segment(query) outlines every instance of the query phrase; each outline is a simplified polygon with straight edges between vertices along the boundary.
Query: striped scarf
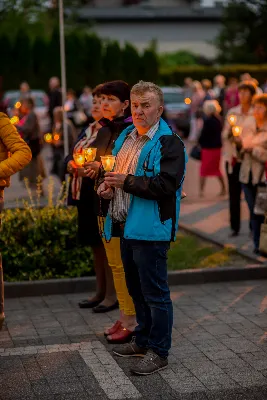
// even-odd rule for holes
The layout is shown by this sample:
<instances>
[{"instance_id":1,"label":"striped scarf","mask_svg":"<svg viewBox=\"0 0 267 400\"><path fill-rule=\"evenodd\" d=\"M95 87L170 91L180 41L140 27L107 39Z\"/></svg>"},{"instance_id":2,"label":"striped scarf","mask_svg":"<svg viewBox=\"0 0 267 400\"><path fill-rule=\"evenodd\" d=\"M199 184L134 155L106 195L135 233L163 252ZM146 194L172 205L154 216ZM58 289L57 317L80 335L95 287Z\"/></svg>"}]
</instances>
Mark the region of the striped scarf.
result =
<instances>
[{"instance_id":1,"label":"striped scarf","mask_svg":"<svg viewBox=\"0 0 267 400\"><path fill-rule=\"evenodd\" d=\"M89 125L85 132L85 136L82 139L78 141L74 148L74 152L77 153L82 152L83 149L90 147L90 144L96 139L98 131L99 130L97 121L96 121ZM72 193L72 198L75 200L80 200L80 195L82 183L82 177L78 177L78 173L74 173L71 185Z\"/></svg>"}]
</instances>

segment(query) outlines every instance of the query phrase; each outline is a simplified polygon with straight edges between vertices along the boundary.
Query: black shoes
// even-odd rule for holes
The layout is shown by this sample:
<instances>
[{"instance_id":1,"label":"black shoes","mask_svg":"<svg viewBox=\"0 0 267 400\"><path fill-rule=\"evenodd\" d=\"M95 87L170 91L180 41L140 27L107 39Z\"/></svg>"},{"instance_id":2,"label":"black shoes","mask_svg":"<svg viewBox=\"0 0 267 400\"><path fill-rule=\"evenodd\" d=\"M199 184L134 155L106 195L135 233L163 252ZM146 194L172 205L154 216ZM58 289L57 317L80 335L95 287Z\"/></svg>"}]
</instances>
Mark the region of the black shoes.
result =
<instances>
[{"instance_id":1,"label":"black shoes","mask_svg":"<svg viewBox=\"0 0 267 400\"><path fill-rule=\"evenodd\" d=\"M237 237L239 234L239 232L235 231L234 231L228 236L230 237L234 238L232 237Z\"/></svg>"},{"instance_id":2,"label":"black shoes","mask_svg":"<svg viewBox=\"0 0 267 400\"><path fill-rule=\"evenodd\" d=\"M109 306L105 306L100 304L93 308L93 312L98 313L105 313L119 308L119 304L117 300L113 305Z\"/></svg>"},{"instance_id":3,"label":"black shoes","mask_svg":"<svg viewBox=\"0 0 267 400\"><path fill-rule=\"evenodd\" d=\"M98 306L101 302L103 300L95 300L91 301L87 300L83 300L77 304L80 306L78 307L83 308L92 308Z\"/></svg>"}]
</instances>

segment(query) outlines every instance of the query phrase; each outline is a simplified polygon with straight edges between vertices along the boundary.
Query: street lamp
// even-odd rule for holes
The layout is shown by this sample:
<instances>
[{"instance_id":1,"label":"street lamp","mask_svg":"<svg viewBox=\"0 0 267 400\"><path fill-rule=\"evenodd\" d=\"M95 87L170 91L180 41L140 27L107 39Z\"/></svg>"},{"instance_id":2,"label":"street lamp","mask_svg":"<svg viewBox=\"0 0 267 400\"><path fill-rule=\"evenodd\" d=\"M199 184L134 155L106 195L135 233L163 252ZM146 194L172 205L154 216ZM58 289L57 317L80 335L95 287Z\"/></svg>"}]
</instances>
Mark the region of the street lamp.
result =
<instances>
[{"instance_id":1,"label":"street lamp","mask_svg":"<svg viewBox=\"0 0 267 400\"><path fill-rule=\"evenodd\" d=\"M64 13L63 0L59 0L59 19L60 41L60 51L61 73L62 92L63 126L64 148L64 155L67 156L69 152L68 134L67 121L66 110L65 112L64 106L66 102L66 70L65 51L65 47L64 24Z\"/></svg>"}]
</instances>

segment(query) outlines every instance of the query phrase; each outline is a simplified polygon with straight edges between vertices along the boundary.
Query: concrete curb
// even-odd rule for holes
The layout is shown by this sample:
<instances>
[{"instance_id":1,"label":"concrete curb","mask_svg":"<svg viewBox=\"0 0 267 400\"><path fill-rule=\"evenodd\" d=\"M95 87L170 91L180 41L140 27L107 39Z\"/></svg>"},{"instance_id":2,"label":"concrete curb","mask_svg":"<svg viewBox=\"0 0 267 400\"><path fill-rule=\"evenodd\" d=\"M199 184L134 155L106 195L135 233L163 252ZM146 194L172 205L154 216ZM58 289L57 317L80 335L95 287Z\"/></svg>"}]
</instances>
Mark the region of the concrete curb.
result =
<instances>
[{"instance_id":1,"label":"concrete curb","mask_svg":"<svg viewBox=\"0 0 267 400\"><path fill-rule=\"evenodd\" d=\"M168 275L169 285L179 285L196 284L218 282L249 280L267 279L267 265L251 265L243 268L237 267L223 267L176 271L170 271ZM86 292L95 291L96 282L95 277L83 277L81 278L55 279L38 281L8 282L5 283L5 297L8 298L49 295L73 293Z\"/></svg>"},{"instance_id":2,"label":"concrete curb","mask_svg":"<svg viewBox=\"0 0 267 400\"><path fill-rule=\"evenodd\" d=\"M202 239L221 247L226 247L228 246L224 244L216 239L216 236L212 236L205 233L197 229L193 228L189 225L184 223L179 223L179 228L180 228L186 232L194 235L197 236ZM267 265L267 258L255 255L248 251L244 250L241 249L235 246L233 247L237 253L251 261L257 262L262 264Z\"/></svg>"}]
</instances>

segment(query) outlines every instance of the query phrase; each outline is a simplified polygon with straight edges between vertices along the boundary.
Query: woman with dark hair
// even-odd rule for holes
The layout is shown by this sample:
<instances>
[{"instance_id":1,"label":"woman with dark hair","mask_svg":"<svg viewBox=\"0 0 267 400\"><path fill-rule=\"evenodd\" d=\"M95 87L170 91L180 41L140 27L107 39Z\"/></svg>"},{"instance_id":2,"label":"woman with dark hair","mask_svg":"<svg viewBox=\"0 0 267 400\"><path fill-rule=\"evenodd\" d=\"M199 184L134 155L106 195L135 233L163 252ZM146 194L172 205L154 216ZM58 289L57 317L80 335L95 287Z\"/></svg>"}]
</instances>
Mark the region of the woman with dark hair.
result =
<instances>
[{"instance_id":1,"label":"woman with dark hair","mask_svg":"<svg viewBox=\"0 0 267 400\"><path fill-rule=\"evenodd\" d=\"M82 308L92 308L100 304L106 307L113 305L116 301L116 294L113 281L112 273L107 260L105 249L100 236L98 228L97 215L95 206L97 198L94 188L94 181L87 174L83 168L79 168L73 160L73 152L81 152L85 148L90 147L97 137L100 127L99 121L103 117L101 109L101 85L97 85L92 94L93 96L92 115L95 121L81 132L73 148L73 151L66 157L65 162L67 170L71 177L69 197L67 204L77 206L78 214L78 238L80 243L85 246L89 246L93 249L94 267L96 275L96 281L97 285L95 297L83 301L78 305Z\"/></svg>"},{"instance_id":2,"label":"woman with dark hair","mask_svg":"<svg viewBox=\"0 0 267 400\"><path fill-rule=\"evenodd\" d=\"M93 179L101 175L100 160L100 156L111 155L114 143L122 131L128 126L132 124L132 119L130 115L130 89L127 83L120 81L114 81L104 84L101 90L102 96L101 107L104 118L99 122L102 126L95 141L92 146L97 147L97 151L96 162L86 164L85 167ZM129 340L136 325L135 310L133 302L128 292L126 284L124 270L120 252L120 232L116 233L109 243L103 237L103 241L106 251L108 261L113 273L114 282L120 309L120 318L110 329L105 330L105 335L110 343L123 343ZM103 218L107 215L109 204L109 200L101 199L101 204L99 208L99 214L101 215L99 219L100 231L103 231ZM94 312L106 312L106 307L100 305L94 308Z\"/></svg>"}]
</instances>

